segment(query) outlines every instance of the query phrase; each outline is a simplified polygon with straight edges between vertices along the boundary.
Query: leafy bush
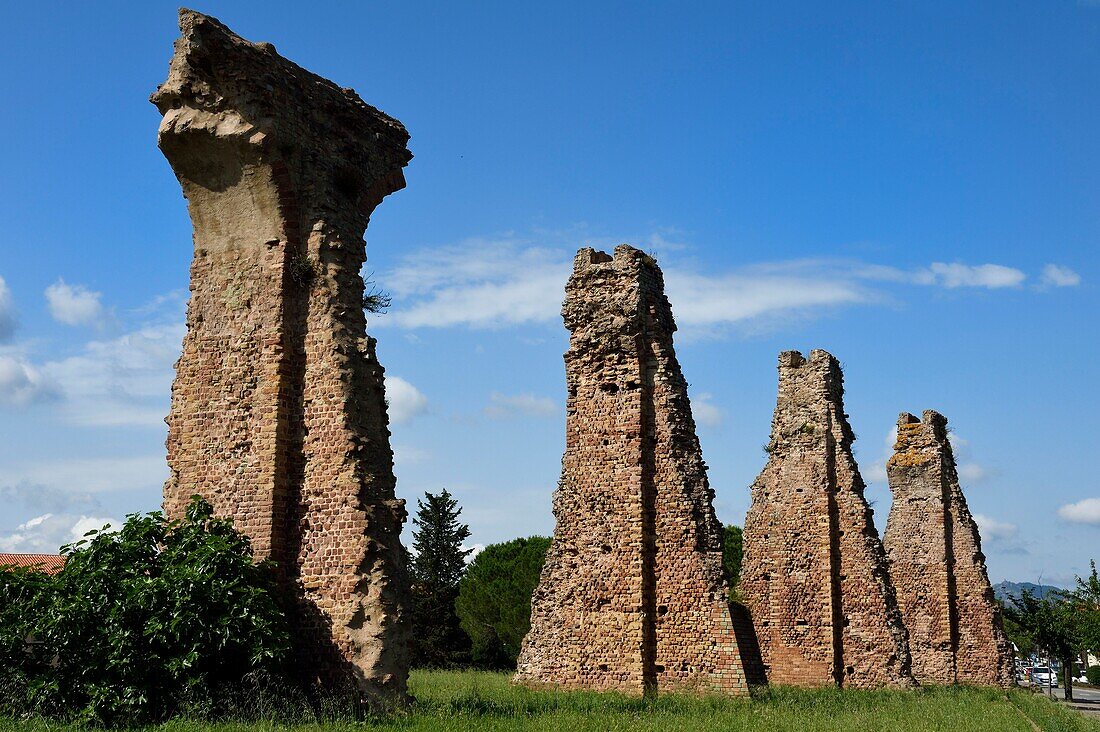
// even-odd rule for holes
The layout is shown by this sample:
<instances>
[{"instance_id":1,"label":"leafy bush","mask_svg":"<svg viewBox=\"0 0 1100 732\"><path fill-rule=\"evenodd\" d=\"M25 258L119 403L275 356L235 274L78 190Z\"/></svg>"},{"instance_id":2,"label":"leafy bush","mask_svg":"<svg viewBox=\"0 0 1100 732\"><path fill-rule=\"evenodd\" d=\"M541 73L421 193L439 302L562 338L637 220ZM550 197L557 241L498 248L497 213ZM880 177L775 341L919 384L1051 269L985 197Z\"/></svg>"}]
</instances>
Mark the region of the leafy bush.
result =
<instances>
[{"instance_id":1,"label":"leafy bush","mask_svg":"<svg viewBox=\"0 0 1100 732\"><path fill-rule=\"evenodd\" d=\"M4 679L9 714L30 712L103 724L134 723L163 719L186 707L212 710L228 690L260 674L278 676L290 653L290 638L283 609L277 604L273 568L266 562L254 563L248 539L223 519L214 519L211 505L196 496L180 521L169 521L160 512L130 516L118 532L90 532L89 538L62 549L68 556L64 569L51 579L39 573L0 572L0 650Z\"/></svg>"},{"instance_id":2,"label":"leafy bush","mask_svg":"<svg viewBox=\"0 0 1100 732\"><path fill-rule=\"evenodd\" d=\"M743 558L743 533L740 527L731 524L724 527L723 536L723 566L727 582L732 593L736 589L739 579Z\"/></svg>"},{"instance_id":3,"label":"leafy bush","mask_svg":"<svg viewBox=\"0 0 1100 732\"><path fill-rule=\"evenodd\" d=\"M1092 665L1086 671L1086 677L1089 684L1093 685L1100 686L1100 665Z\"/></svg>"},{"instance_id":4,"label":"leafy bush","mask_svg":"<svg viewBox=\"0 0 1100 732\"><path fill-rule=\"evenodd\" d=\"M460 584L456 608L462 627L472 640L472 657L475 664L490 668L514 668L522 640L530 628L531 597L538 582L550 542L547 537L535 536L487 546L470 564Z\"/></svg>"}]
</instances>

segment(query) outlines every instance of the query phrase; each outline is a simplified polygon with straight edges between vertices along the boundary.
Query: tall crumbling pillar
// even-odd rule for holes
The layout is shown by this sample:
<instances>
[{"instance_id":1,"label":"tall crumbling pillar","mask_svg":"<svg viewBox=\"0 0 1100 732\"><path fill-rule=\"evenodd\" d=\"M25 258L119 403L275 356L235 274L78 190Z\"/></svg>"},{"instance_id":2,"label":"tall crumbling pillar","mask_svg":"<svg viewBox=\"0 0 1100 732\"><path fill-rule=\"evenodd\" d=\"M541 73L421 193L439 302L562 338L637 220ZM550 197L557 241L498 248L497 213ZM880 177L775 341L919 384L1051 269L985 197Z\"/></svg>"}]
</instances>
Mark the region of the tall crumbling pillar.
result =
<instances>
[{"instance_id":1,"label":"tall crumbling pillar","mask_svg":"<svg viewBox=\"0 0 1100 732\"><path fill-rule=\"evenodd\" d=\"M813 350L808 360L793 350L779 356L779 387L766 466L752 486L752 502L744 526L744 558L739 588L751 612L769 682L796 686L905 687L913 685L905 630L891 585L886 558L864 495L864 484L850 448L855 438L843 408L843 378L838 360L823 350Z\"/></svg>"},{"instance_id":2,"label":"tall crumbling pillar","mask_svg":"<svg viewBox=\"0 0 1100 732\"><path fill-rule=\"evenodd\" d=\"M721 558L721 528L715 514L683 377L673 350L674 323L657 263L643 252L623 244L611 255L585 248L576 256L562 312L572 338L565 359L568 392L566 442L560 485L554 495L555 533L532 605L531 626L520 653L516 680L524 684L639 693L661 690L708 691L743 695L747 690L729 605Z\"/></svg>"},{"instance_id":3,"label":"tall crumbling pillar","mask_svg":"<svg viewBox=\"0 0 1100 732\"><path fill-rule=\"evenodd\" d=\"M894 453L886 464L893 502L884 539L900 609L909 632L913 676L922 684L967 684L1007 687L1013 684L1013 652L1003 630L1001 615L990 584L980 544L979 532L960 487L945 417L929 409L921 419L907 413L900 414Z\"/></svg>"},{"instance_id":4,"label":"tall crumbling pillar","mask_svg":"<svg viewBox=\"0 0 1100 732\"><path fill-rule=\"evenodd\" d=\"M276 560L286 586L297 598L297 633L303 673L325 682L353 680L371 700L404 698L407 674L407 631L401 612L408 588L399 536L406 513L396 497L382 371L365 328L362 237L372 211L385 195L404 187L402 169L410 159L404 127L346 90L283 59L271 44L246 42L213 18L184 9L168 77L151 98L163 116L157 140L181 184L195 230L186 336L173 387L167 446L170 477L164 488L164 509L175 517L194 493L203 495L251 537L256 555Z\"/></svg>"}]
</instances>

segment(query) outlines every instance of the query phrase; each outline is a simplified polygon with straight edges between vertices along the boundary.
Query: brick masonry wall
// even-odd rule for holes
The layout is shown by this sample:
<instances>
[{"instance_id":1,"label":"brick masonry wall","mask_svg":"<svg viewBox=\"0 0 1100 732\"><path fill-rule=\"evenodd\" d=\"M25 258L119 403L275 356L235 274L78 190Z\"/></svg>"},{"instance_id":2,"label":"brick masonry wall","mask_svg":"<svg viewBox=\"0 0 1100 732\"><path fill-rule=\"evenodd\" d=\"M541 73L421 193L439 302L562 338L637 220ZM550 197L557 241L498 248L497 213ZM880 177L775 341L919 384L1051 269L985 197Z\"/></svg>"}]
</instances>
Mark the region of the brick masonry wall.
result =
<instances>
[{"instance_id":1,"label":"brick masonry wall","mask_svg":"<svg viewBox=\"0 0 1100 732\"><path fill-rule=\"evenodd\" d=\"M739 588L751 613L768 679L772 683L800 686L838 685L857 688L913 687L907 641L884 554L851 449L854 436L843 409L843 378L838 360L822 350L814 350L808 360L795 351L781 353L779 360L779 388L766 466L752 486L752 502L744 526L745 554Z\"/></svg>"},{"instance_id":2,"label":"brick masonry wall","mask_svg":"<svg viewBox=\"0 0 1100 732\"><path fill-rule=\"evenodd\" d=\"M886 469L894 498L884 538L900 608L909 632L914 677L921 683L938 684L958 683L1007 687L1013 684L1013 655L989 581L981 549L978 529L961 491L945 418L930 409L920 419L905 412L898 419L898 437Z\"/></svg>"},{"instance_id":3,"label":"brick masonry wall","mask_svg":"<svg viewBox=\"0 0 1100 732\"><path fill-rule=\"evenodd\" d=\"M203 495L251 537L256 555L276 560L285 589L295 597L299 667L306 676L330 683L356 683L371 700L402 699L406 692L408 627L402 612L409 586L399 534L406 516L403 502L396 498L382 375L363 314L363 233L374 208L384 196L404 186L401 168L409 162L408 136L401 124L366 104L351 90L340 88L280 57L272 45L245 41L213 18L183 9L169 76L151 98L163 116L157 141L182 185L195 229L187 335L173 388L167 445L170 471L163 500L168 514L178 515L192 494Z\"/></svg>"},{"instance_id":4,"label":"brick masonry wall","mask_svg":"<svg viewBox=\"0 0 1100 732\"><path fill-rule=\"evenodd\" d=\"M682 374L671 345L675 326L657 263L643 252L623 244L611 256L588 248L578 252L566 291L563 316L572 338L565 357L567 384L567 431L561 481L554 496L555 534L532 606L532 627L523 644L515 680L525 684L641 693L662 690L713 691L739 695L747 692L721 561L721 527L716 518Z\"/></svg>"}]
</instances>

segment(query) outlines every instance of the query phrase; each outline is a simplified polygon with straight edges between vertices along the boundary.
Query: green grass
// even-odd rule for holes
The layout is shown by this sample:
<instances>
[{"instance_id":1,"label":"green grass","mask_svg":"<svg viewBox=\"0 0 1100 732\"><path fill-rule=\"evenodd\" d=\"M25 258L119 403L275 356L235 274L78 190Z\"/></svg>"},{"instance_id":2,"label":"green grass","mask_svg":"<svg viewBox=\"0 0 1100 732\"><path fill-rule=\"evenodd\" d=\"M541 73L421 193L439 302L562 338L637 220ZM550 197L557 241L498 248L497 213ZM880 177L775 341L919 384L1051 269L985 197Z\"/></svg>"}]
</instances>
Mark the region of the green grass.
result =
<instances>
[{"instance_id":1,"label":"green grass","mask_svg":"<svg viewBox=\"0 0 1100 732\"><path fill-rule=\"evenodd\" d=\"M614 694L537 691L512 686L506 674L479 672L414 671L409 688L418 700L410 710L363 723L345 722L293 726L293 730L334 732L357 730L586 730L643 732L647 730L742 730L756 732L921 731L968 732L1033 732L1021 711L1046 732L1100 732L1100 723L1025 691L1014 691L1008 696L997 690L954 688L928 688L913 692L766 689L751 699L698 698L671 694L643 700ZM288 728L273 722L229 723L212 724L178 720L155 727L156 732L260 732ZM67 727L41 721L21 722L0 719L0 731L61 732Z\"/></svg>"}]
</instances>

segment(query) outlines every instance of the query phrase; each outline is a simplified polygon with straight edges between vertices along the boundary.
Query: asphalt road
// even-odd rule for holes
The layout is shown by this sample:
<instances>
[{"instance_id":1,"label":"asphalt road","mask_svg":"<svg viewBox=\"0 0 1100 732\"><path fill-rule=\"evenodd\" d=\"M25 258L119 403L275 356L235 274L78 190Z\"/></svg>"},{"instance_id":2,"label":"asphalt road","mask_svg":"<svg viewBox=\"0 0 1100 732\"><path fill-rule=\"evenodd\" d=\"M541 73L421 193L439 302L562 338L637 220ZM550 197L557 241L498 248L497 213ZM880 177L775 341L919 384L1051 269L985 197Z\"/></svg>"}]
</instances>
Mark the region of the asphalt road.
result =
<instances>
[{"instance_id":1,"label":"asphalt road","mask_svg":"<svg viewBox=\"0 0 1100 732\"><path fill-rule=\"evenodd\" d=\"M1096 717L1100 717L1100 688L1094 687L1083 687L1074 685L1073 690L1073 707L1078 710L1090 716ZM1064 701L1064 689L1061 687L1054 687L1053 692L1054 698L1060 701Z\"/></svg>"},{"instance_id":2,"label":"asphalt road","mask_svg":"<svg viewBox=\"0 0 1100 732\"><path fill-rule=\"evenodd\" d=\"M1073 685L1073 695L1075 700L1096 702L1100 705L1100 688L1092 687L1092 688ZM1060 686L1053 689L1053 695L1057 698L1064 699L1064 689Z\"/></svg>"}]
</instances>

